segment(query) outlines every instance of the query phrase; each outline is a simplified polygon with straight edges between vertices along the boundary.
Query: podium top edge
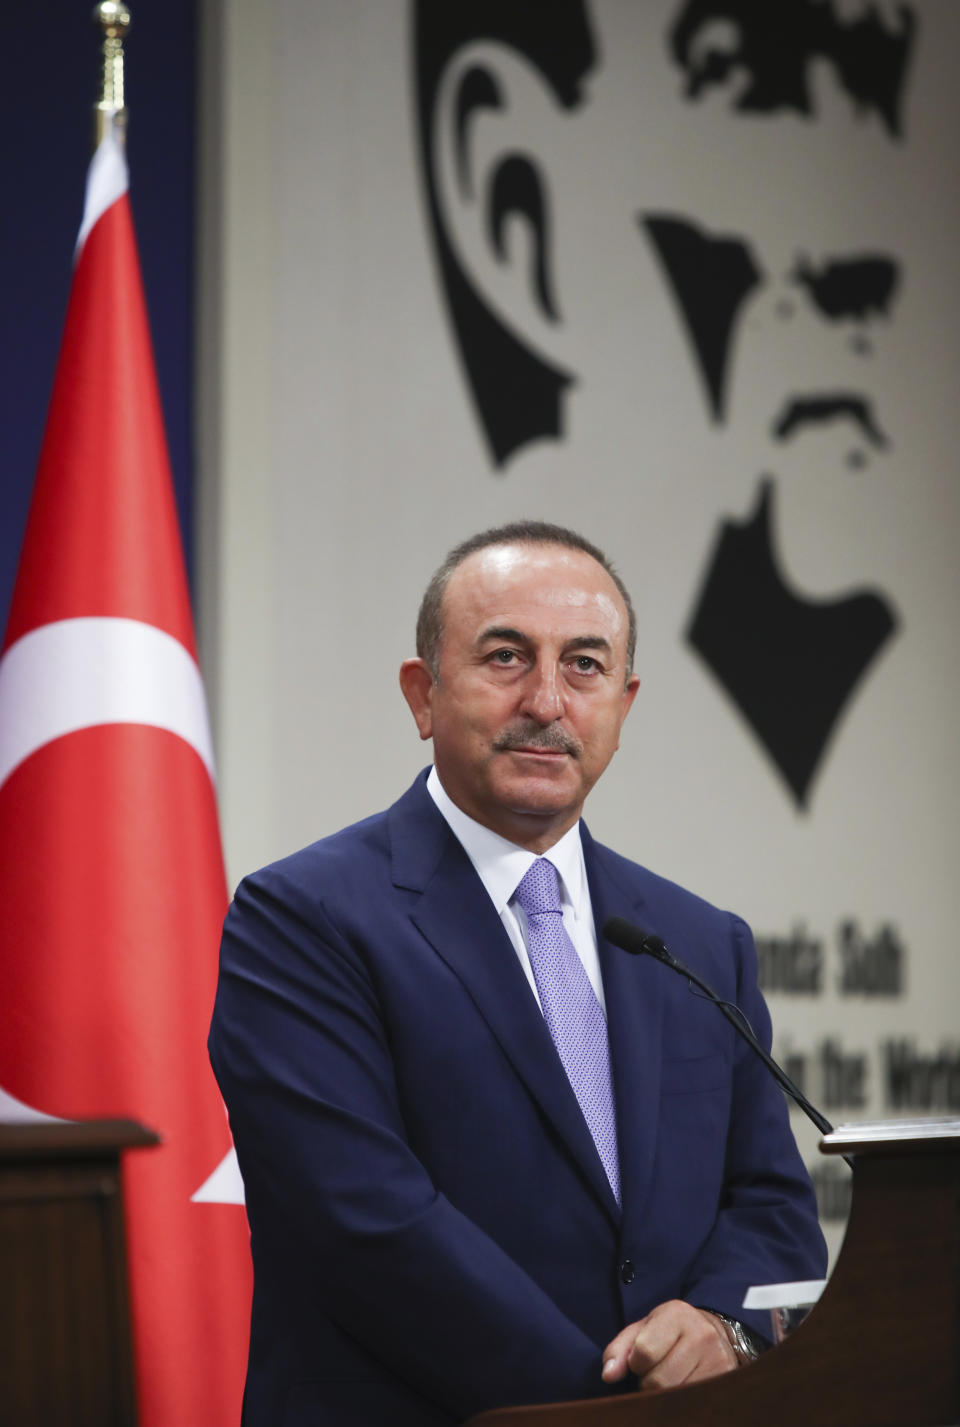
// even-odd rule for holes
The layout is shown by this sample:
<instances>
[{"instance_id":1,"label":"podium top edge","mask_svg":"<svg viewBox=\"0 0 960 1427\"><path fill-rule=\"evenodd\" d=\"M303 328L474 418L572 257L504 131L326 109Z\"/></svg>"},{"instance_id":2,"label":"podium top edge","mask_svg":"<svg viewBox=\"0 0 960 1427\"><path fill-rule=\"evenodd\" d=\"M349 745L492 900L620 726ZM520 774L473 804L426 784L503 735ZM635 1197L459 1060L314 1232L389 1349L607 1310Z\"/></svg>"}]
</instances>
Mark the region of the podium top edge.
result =
<instances>
[{"instance_id":1,"label":"podium top edge","mask_svg":"<svg viewBox=\"0 0 960 1427\"><path fill-rule=\"evenodd\" d=\"M55 1157L60 1156L71 1157L100 1152L113 1153L124 1149L155 1146L161 1138L152 1130L131 1119L101 1119L80 1121L0 1121L0 1159L21 1158L25 1156Z\"/></svg>"},{"instance_id":2,"label":"podium top edge","mask_svg":"<svg viewBox=\"0 0 960 1427\"><path fill-rule=\"evenodd\" d=\"M899 1145L913 1149L946 1147L946 1141L960 1142L960 1120L958 1116L893 1119L840 1125L820 1141L820 1150L825 1154L864 1153L872 1151L888 1151ZM952 1148L960 1149L960 1143L956 1143Z\"/></svg>"}]
</instances>

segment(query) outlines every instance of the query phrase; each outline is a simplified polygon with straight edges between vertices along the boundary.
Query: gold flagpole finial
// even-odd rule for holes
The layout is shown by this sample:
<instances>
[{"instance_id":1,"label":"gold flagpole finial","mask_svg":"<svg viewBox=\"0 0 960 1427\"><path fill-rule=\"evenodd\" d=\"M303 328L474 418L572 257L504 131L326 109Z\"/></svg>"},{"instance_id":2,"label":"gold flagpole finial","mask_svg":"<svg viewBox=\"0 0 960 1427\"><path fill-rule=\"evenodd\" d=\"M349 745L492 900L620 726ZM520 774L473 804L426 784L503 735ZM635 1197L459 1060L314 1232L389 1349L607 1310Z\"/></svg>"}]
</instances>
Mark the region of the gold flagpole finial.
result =
<instances>
[{"instance_id":1,"label":"gold flagpole finial","mask_svg":"<svg viewBox=\"0 0 960 1427\"><path fill-rule=\"evenodd\" d=\"M124 63L123 42L131 20L129 8L120 0L100 0L93 10L93 22L100 27L103 35L103 53L100 95L94 107L95 147L111 129L122 143L125 137L127 113L124 101Z\"/></svg>"}]
</instances>

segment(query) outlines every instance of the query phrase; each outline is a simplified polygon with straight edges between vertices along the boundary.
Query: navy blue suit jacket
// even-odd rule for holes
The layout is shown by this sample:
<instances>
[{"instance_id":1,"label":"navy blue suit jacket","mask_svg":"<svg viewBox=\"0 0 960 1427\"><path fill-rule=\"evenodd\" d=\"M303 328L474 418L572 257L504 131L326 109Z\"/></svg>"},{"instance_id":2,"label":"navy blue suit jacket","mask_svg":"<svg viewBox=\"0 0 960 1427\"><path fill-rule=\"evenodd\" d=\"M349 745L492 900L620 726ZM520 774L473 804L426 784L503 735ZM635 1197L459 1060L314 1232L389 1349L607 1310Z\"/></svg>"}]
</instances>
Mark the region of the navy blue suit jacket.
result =
<instances>
[{"instance_id":1,"label":"navy blue suit jacket","mask_svg":"<svg viewBox=\"0 0 960 1427\"><path fill-rule=\"evenodd\" d=\"M811 1188L794 1144L781 1091L716 1010L661 964L598 942L608 1015L621 1163L621 1213L510 940L468 858L427 794L423 775L392 808L245 879L227 917L209 1050L229 1113L246 1192L256 1273L244 1421L252 1427L449 1423L496 1405L601 1395L601 1349L622 1327L673 1296L740 1317L744 1289L751 1283L813 1278L825 1269ZM757 986L754 946L747 925L599 845L581 828L596 926L619 914L653 932L744 1012L767 1043L771 1024Z\"/></svg>"}]
</instances>

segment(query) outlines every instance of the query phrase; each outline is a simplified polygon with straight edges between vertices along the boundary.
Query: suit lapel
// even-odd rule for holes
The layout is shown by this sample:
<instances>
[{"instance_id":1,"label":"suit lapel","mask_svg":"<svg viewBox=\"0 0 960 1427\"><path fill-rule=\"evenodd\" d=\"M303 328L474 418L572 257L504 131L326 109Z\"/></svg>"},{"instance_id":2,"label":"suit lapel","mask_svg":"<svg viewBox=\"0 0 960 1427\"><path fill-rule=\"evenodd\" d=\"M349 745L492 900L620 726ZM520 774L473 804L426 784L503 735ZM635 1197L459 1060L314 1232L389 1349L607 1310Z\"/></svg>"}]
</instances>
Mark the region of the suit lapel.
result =
<instances>
[{"instance_id":1,"label":"suit lapel","mask_svg":"<svg viewBox=\"0 0 960 1427\"><path fill-rule=\"evenodd\" d=\"M664 969L648 956L634 957L611 944L601 934L606 919L617 915L644 926L644 899L623 869L625 864L594 842L586 828L581 824L583 843L605 993L616 1106L622 1199L625 1217L645 1203L653 1168L659 1125Z\"/></svg>"},{"instance_id":2,"label":"suit lapel","mask_svg":"<svg viewBox=\"0 0 960 1427\"><path fill-rule=\"evenodd\" d=\"M420 893L410 919L462 983L512 1065L614 1220L620 1214L591 1136L514 949L491 900L462 847L419 782L389 811L394 883Z\"/></svg>"}]
</instances>

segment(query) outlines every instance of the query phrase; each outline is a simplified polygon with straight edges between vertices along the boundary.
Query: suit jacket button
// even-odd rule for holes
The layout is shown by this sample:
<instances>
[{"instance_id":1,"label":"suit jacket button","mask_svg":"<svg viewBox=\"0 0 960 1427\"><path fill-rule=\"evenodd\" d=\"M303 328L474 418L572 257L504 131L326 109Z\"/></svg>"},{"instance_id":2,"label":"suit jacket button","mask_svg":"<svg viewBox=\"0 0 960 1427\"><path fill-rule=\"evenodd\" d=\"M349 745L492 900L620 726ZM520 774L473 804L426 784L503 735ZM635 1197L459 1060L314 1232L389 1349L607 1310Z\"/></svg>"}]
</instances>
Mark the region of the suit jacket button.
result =
<instances>
[{"instance_id":1,"label":"suit jacket button","mask_svg":"<svg viewBox=\"0 0 960 1427\"><path fill-rule=\"evenodd\" d=\"M636 1275L635 1267L631 1259L625 1258L620 1265L620 1276L623 1283L628 1284L632 1283Z\"/></svg>"}]
</instances>

